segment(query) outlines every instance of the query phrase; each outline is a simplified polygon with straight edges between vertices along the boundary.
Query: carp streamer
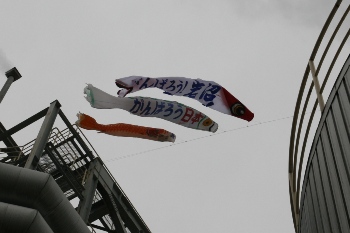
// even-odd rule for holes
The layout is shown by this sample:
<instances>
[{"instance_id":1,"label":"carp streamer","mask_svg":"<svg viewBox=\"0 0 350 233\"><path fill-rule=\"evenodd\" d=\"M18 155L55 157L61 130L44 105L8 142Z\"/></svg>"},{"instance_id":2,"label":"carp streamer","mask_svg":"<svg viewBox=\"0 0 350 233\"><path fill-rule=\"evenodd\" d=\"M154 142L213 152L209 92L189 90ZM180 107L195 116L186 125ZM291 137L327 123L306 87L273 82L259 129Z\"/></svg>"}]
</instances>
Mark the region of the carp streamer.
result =
<instances>
[{"instance_id":1,"label":"carp streamer","mask_svg":"<svg viewBox=\"0 0 350 233\"><path fill-rule=\"evenodd\" d=\"M84 91L87 100L93 108L104 109L110 109L117 108L125 110L135 115L143 117L154 117L163 119L189 128L213 132L216 132L218 128L218 124L201 112L188 106L182 104L175 101L162 100L153 98L136 96L137 97L116 97L104 92L90 84L88 84Z\"/></svg>"},{"instance_id":2,"label":"carp streamer","mask_svg":"<svg viewBox=\"0 0 350 233\"><path fill-rule=\"evenodd\" d=\"M100 133L104 133L109 135L127 137L133 137L146 139L155 141L166 142L175 142L176 136L172 133L163 129L147 127L128 124L123 123L111 124L106 125L97 123L95 119L88 115L81 113L77 113L78 119L76 125L84 129L91 130L96 130L100 132Z\"/></svg>"},{"instance_id":3,"label":"carp streamer","mask_svg":"<svg viewBox=\"0 0 350 233\"><path fill-rule=\"evenodd\" d=\"M234 116L245 120L250 121L254 118L254 114L244 105L228 91L217 83L212 81L207 81L199 79L193 79L182 77L162 77L154 78L138 76L129 76L131 77L120 78L115 81L116 85L122 89L117 92L120 97L124 97L129 93L131 93L148 88L158 88L164 91L165 94L188 97L197 100L205 106L226 114Z\"/></svg>"}]
</instances>

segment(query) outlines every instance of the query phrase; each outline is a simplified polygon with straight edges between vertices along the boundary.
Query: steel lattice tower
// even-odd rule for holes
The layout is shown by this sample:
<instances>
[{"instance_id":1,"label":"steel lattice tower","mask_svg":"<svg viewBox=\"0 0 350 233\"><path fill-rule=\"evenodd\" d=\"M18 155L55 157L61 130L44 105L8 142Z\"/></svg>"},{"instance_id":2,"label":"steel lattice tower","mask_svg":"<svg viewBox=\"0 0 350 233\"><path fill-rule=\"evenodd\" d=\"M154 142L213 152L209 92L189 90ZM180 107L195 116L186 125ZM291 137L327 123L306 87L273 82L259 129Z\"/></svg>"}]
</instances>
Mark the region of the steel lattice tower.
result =
<instances>
[{"instance_id":1,"label":"steel lattice tower","mask_svg":"<svg viewBox=\"0 0 350 233\"><path fill-rule=\"evenodd\" d=\"M61 109L60 103L56 100L46 108L9 129L0 123L0 140L7 146L0 151L8 155L0 160L0 231L2 226L11 224L4 217L1 221L1 209L13 207L19 209L24 208L25 210L13 213L24 214L27 208L38 210L53 232L62 232L51 220L39 209L44 207L38 207L37 200L32 204L26 204L17 203L17 198L7 197L6 188L10 189L8 195L16 196L17 194L11 195L10 191L15 193L19 190L10 190L11 183L2 172L18 169L15 173L25 173L35 169L28 175L35 177L43 173L49 174L57 184L67 201L79 203L74 212L78 213L77 222L81 221L85 224L81 232L93 232L97 229L107 232L116 232L120 233L135 232L141 233L151 232L143 220L90 143L78 127L70 123ZM19 148L12 135L42 118L44 119L36 139ZM68 128L61 130L52 127L58 115Z\"/></svg>"}]
</instances>

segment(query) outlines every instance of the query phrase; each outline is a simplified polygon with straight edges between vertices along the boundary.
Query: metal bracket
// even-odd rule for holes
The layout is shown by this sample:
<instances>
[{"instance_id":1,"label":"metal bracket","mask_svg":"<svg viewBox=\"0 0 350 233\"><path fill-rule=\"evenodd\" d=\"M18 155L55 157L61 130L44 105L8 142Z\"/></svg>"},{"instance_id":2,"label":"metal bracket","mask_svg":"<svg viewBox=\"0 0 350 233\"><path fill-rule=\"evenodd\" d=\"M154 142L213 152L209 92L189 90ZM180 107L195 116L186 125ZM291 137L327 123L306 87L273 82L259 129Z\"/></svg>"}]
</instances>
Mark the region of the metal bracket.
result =
<instances>
[{"instance_id":1,"label":"metal bracket","mask_svg":"<svg viewBox=\"0 0 350 233\"><path fill-rule=\"evenodd\" d=\"M324 105L324 100L322 95L318 78L316 74L316 72L314 64L312 60L309 60L309 66L312 74L313 80L314 85L318 100L318 101L320 108L321 112L323 111L325 104Z\"/></svg>"}]
</instances>

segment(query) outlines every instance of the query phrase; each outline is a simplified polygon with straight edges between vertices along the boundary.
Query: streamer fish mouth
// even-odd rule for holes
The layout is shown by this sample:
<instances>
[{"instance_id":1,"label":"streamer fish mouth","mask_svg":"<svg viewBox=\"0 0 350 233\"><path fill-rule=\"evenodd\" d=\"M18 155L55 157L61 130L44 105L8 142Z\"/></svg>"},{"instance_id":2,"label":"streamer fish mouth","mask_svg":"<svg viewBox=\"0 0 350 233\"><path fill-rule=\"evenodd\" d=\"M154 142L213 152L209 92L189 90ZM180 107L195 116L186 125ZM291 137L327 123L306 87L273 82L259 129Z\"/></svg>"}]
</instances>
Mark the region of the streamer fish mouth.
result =
<instances>
[{"instance_id":1,"label":"streamer fish mouth","mask_svg":"<svg viewBox=\"0 0 350 233\"><path fill-rule=\"evenodd\" d=\"M224 88L222 88L222 91L224 96L227 103L227 106L229 109L230 114L235 117L240 118L249 122L254 118L254 113L253 113L244 105L237 99L233 96Z\"/></svg>"},{"instance_id":2,"label":"streamer fish mouth","mask_svg":"<svg viewBox=\"0 0 350 233\"><path fill-rule=\"evenodd\" d=\"M171 134L169 138L169 141L174 143L176 139L176 135L172 133Z\"/></svg>"},{"instance_id":3,"label":"streamer fish mouth","mask_svg":"<svg viewBox=\"0 0 350 233\"><path fill-rule=\"evenodd\" d=\"M215 133L218 129L218 125L219 124L215 123L209 127L209 131Z\"/></svg>"},{"instance_id":4,"label":"streamer fish mouth","mask_svg":"<svg viewBox=\"0 0 350 233\"><path fill-rule=\"evenodd\" d=\"M157 141L161 141L164 142L166 141L171 142L175 142L176 137L175 134L172 133L163 129L153 128L149 128L146 132L149 137L157 139Z\"/></svg>"}]
</instances>

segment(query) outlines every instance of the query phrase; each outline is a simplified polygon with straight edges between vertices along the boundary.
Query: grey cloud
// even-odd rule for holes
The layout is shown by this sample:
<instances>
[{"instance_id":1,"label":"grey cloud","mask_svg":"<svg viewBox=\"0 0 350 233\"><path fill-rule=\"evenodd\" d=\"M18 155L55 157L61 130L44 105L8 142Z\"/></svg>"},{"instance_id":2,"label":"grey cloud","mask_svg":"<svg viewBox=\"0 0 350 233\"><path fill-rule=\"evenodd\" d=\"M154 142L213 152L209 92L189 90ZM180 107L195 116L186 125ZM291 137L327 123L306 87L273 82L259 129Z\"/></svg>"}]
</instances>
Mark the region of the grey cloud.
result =
<instances>
[{"instance_id":1,"label":"grey cloud","mask_svg":"<svg viewBox=\"0 0 350 233\"><path fill-rule=\"evenodd\" d=\"M277 20L281 18L292 23L303 24L306 26L318 26L323 25L324 22L332 8L335 2L322 0L321 1L311 0L291 0L248 0L244 1L231 1L236 12L239 16L251 19L252 20L259 20L271 18Z\"/></svg>"}]
</instances>

